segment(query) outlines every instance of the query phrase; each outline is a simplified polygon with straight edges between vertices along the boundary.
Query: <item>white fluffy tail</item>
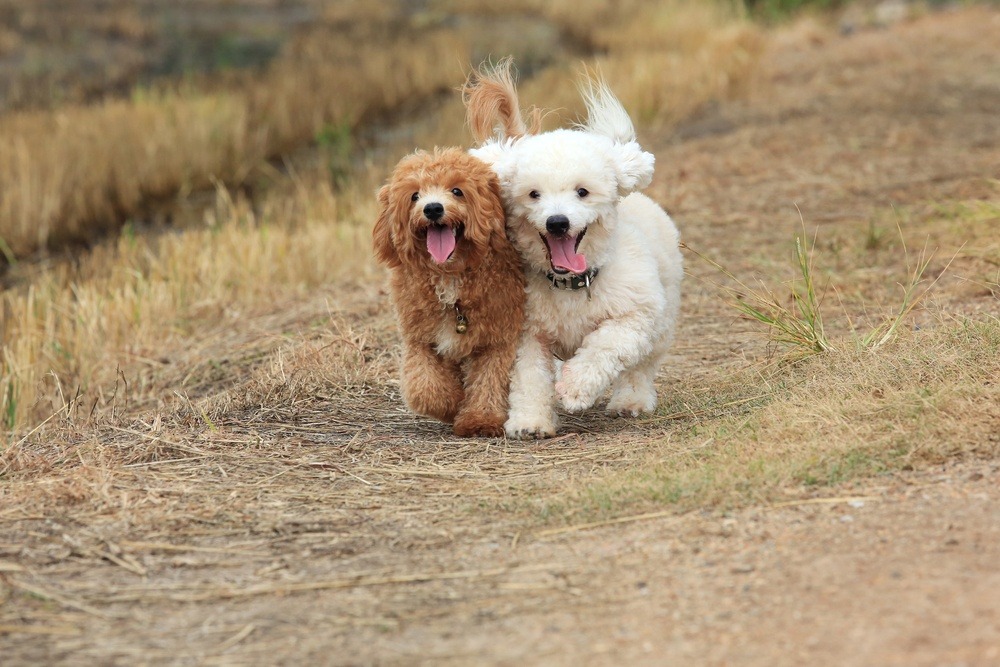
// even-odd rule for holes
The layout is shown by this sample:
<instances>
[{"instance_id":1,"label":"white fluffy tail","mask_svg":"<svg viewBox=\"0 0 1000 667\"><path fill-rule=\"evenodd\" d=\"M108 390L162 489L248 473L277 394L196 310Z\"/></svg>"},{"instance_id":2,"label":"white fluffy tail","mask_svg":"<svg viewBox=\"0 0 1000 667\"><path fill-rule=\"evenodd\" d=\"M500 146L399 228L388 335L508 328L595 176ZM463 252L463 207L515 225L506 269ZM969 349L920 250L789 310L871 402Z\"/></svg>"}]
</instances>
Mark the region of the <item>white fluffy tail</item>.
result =
<instances>
[{"instance_id":1,"label":"white fluffy tail","mask_svg":"<svg viewBox=\"0 0 1000 667\"><path fill-rule=\"evenodd\" d=\"M623 144L635 141L636 137L634 126L630 117L621 103L610 89L605 81L599 75L586 71L585 76L579 85L580 91L587 108L587 121L581 127L588 131L608 137L619 143Z\"/></svg>"}]
</instances>

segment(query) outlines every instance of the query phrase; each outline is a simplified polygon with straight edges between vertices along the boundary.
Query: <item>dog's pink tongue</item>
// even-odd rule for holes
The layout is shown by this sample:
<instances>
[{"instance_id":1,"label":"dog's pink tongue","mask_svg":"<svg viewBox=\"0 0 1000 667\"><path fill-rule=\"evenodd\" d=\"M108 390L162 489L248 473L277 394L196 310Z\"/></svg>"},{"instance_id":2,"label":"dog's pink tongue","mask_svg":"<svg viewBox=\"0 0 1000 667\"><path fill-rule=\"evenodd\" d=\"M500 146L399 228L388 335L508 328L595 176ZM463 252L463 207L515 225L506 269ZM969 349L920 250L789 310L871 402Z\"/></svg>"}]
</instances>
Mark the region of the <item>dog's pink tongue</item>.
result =
<instances>
[{"instance_id":1,"label":"dog's pink tongue","mask_svg":"<svg viewBox=\"0 0 1000 667\"><path fill-rule=\"evenodd\" d=\"M546 238L550 251L553 268L566 270L576 274L581 274L587 270L587 262L584 256L575 252L577 237L554 237L548 234Z\"/></svg>"},{"instance_id":2,"label":"dog's pink tongue","mask_svg":"<svg viewBox=\"0 0 1000 667\"><path fill-rule=\"evenodd\" d=\"M440 225L433 225L428 228L427 235L427 248L433 259L436 263L441 264L445 263L449 258L455 249L456 245L456 236L455 231L452 227Z\"/></svg>"}]
</instances>

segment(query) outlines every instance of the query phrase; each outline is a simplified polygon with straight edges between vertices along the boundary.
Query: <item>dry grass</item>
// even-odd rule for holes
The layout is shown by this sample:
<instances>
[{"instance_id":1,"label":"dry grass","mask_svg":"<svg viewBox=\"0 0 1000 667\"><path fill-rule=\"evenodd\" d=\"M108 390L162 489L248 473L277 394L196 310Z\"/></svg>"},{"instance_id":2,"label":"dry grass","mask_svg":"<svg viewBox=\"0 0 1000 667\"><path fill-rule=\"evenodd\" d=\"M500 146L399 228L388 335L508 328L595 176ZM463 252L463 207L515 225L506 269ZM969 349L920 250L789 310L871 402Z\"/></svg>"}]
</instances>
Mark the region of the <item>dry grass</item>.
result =
<instances>
[{"instance_id":1,"label":"dry grass","mask_svg":"<svg viewBox=\"0 0 1000 667\"><path fill-rule=\"evenodd\" d=\"M790 495L800 497L865 478L968 457L995 457L1000 451L995 428L1000 421L1000 391L992 380L1000 373L1000 319L990 316L972 320L941 322L935 331L908 331L877 351L841 340L837 352L786 365L754 368L715 379L709 387L678 387L650 423L672 419L678 426L656 445L648 446L640 461L595 482L570 490L565 497L540 504L542 514L558 517L573 507L573 521L637 511L652 505L670 504L680 510L711 506L730 507L777 502Z\"/></svg>"},{"instance_id":2,"label":"dry grass","mask_svg":"<svg viewBox=\"0 0 1000 667\"><path fill-rule=\"evenodd\" d=\"M365 186L335 193L329 184L313 179L288 193L276 192L253 210L247 202L220 189L216 209L207 213L204 228L150 237L126 233L115 244L105 244L82 258L77 266L61 265L34 280L28 289L4 293L1 307L4 373L0 383L0 410L7 428L23 423L34 423L63 409L80 392L90 395L108 390L122 371L134 384L161 359L203 334L218 336L217 328L237 326L244 317L271 309L318 286L349 277L356 280L370 273L368 220L375 214ZM132 398L141 404L142 392Z\"/></svg>"},{"instance_id":3,"label":"dry grass","mask_svg":"<svg viewBox=\"0 0 1000 667\"><path fill-rule=\"evenodd\" d=\"M242 76L214 92L208 85L135 95L130 100L113 100L94 106L69 106L53 111L9 115L0 119L0 176L5 196L0 199L0 247L9 260L26 256L39 249L89 238L140 212L147 201L206 187L211 179L241 184L263 159L283 154L315 139L325 127L355 127L364 119L455 86L473 53L458 29L437 27L435 16L417 15L401 28L400 17L353 6L330 13L333 27L347 10L360 19L349 36L339 28L321 26L289 45L263 76ZM759 32L711 3L672 2L665 5L645 2L629 7L628 20L592 25L586 34L588 49L608 52L596 61L619 83L622 98L642 120L679 120L709 101L737 93L745 87L760 45ZM601 3L593 3L574 13L561 6L545 8L550 21L569 30L584 30L580 16L601 17ZM544 95L543 103L572 99L573 87L559 81L557 96ZM467 6L467 12L483 12L479 2Z\"/></svg>"},{"instance_id":4,"label":"dry grass","mask_svg":"<svg viewBox=\"0 0 1000 667\"><path fill-rule=\"evenodd\" d=\"M723 581L701 609L722 610L751 579L704 568L705 554L679 560L677 549L723 548L742 560L748 540L795 545L796 531L711 543L698 537L729 507L841 500L871 494L902 470L997 454L998 264L996 188L980 177L995 155L995 130L965 111L990 100L996 86L961 86L941 143L910 141L939 118L898 94L899 108L887 106L882 81L909 87L887 59L867 57L861 38L839 45L879 85L850 86L834 81L845 69L834 48L785 46L765 103L722 106L731 127L690 140L640 128L643 141L662 158L650 193L675 213L687 241L751 285L760 277L786 309L793 304L778 287L799 267L789 251L800 219L786 202L796 196L829 217L804 233L816 241L810 270L832 350L790 363L766 343L766 332L720 299L715 271L690 257L681 337L660 381L661 409L649 419L614 420L596 411L563 419L567 432L549 441L455 440L444 425L406 413L395 380L397 332L367 254L373 190L386 165L417 143L461 142L459 97L409 118L333 188L323 154L309 154L250 202L221 188L201 225L149 236L131 230L68 263L43 267L18 290L4 294L3 412L16 427L0 447L0 644L12 664L42 664L68 657L85 662L267 663L277 654L308 663L348 654L362 661L474 660L497 655L498 637L525 636L529 652L557 634L528 635L563 614L582 637L575 610L613 618L639 596L624 571L670 570L672 594L694 598L705 593L697 582ZM911 246L938 248L924 275L928 283L958 254L931 294L896 327L897 335L873 352L856 341L899 307L908 279L897 223ZM559 58L524 84L524 102L548 106L564 92L537 87L573 84ZM917 78L933 92L952 89L955 71L993 76L932 52ZM905 40L922 54L942 43L931 34L888 32L869 37ZM624 535L613 527L694 509L706 510ZM968 39L969 50L946 49L957 57L982 58L985 45ZM690 530L673 543L660 538L690 518ZM806 516L783 509L778 531ZM765 596L782 606L786 589L780 581ZM856 120L858 99L873 102L863 124ZM912 133L887 148L885 142L900 127ZM963 26L981 30L982 19L964 14ZM817 71L795 69L799 59L821 63ZM932 501L907 516L932 517ZM717 628L728 634L734 618L720 616ZM591 577L594 562L607 564L606 576ZM577 541L594 525L610 529ZM940 494L968 489L946 482Z\"/></svg>"},{"instance_id":5,"label":"dry grass","mask_svg":"<svg viewBox=\"0 0 1000 667\"><path fill-rule=\"evenodd\" d=\"M135 94L129 101L114 100L93 107L68 107L51 112L15 114L0 118L0 179L5 191L0 203L0 245L16 259L39 249L93 237L99 231L121 227L122 221L140 213L147 201L207 187L212 180L240 184L265 158L280 155L315 139L325 127L356 127L364 118L449 88L460 75L460 63L466 50L457 36L444 30L432 30L419 38L398 34L387 27L355 45L322 31L297 44L262 77L247 78L238 86L217 92L185 91Z\"/></svg>"},{"instance_id":6,"label":"dry grass","mask_svg":"<svg viewBox=\"0 0 1000 667\"><path fill-rule=\"evenodd\" d=\"M765 326L770 334L771 340L788 346L797 353L809 354L830 351L832 346L825 333L821 307L814 276L812 249L807 247L800 236L795 238L795 253L796 275L793 281L785 285L790 296L789 304L759 279L757 285L751 286L715 261L688 247L690 251L735 285L723 287L730 299L732 305L740 314Z\"/></svg>"},{"instance_id":7,"label":"dry grass","mask_svg":"<svg viewBox=\"0 0 1000 667\"><path fill-rule=\"evenodd\" d=\"M0 357L0 422L7 430L33 426L62 409L79 393L111 394L123 371L128 379L147 359L158 359L192 333L227 321L225 313L252 311L259 302L271 304L343 276L368 271L367 228L371 216L370 191L390 162L415 146L464 142L462 111L457 99L397 138L381 142L382 157L371 168L350 164L350 130L377 113L458 85L469 52L462 34L431 22L419 37L404 37L394 27L366 14L366 41L346 44L322 26L293 45L264 76L213 93L196 90L135 94L132 99L90 107L70 107L51 113L0 117L0 178L7 190L0 204L0 249L13 259L44 245L92 236L96 231L115 229L154 198L165 198L199 189L211 181L233 183L273 176L273 169L261 169L263 159L319 138L330 159L326 165L311 163L293 185L281 185L254 206L220 192L219 205L205 227L147 239L126 228L122 238L83 256L77 266L60 265L3 296ZM749 73L750 59L739 64L704 59L704 40L715 39L702 18L697 36L672 47L671 57L690 64L691 72L726 72L724 86L703 87L695 78L671 83L670 98L699 104L730 93ZM567 63L558 62L524 85L526 100L541 86L549 87L537 102L577 96ZM736 19L722 12L705 12L703 4L674 3L665 7L639 2L635 11L687 20L691 12L726 26ZM635 48L622 56L613 51L598 61L605 68L640 56ZM332 176L343 190L336 193L322 182ZM612 40L613 29L600 27L601 40ZM554 13L553 20L571 20L570 12ZM755 32L750 26L736 22L739 31ZM628 76L621 74L626 100ZM633 30L631 21L616 29Z\"/></svg>"},{"instance_id":8,"label":"dry grass","mask_svg":"<svg viewBox=\"0 0 1000 667\"><path fill-rule=\"evenodd\" d=\"M687 3L675 2L659 3L653 11L617 11L617 21L597 32L593 38L608 55L597 63L609 80L624 82L616 91L640 123L675 123L694 114L706 104L740 96L752 85L754 70L765 43L761 30L722 3Z\"/></svg>"},{"instance_id":9,"label":"dry grass","mask_svg":"<svg viewBox=\"0 0 1000 667\"><path fill-rule=\"evenodd\" d=\"M631 0L617 4L521 0L513 5L503 5L503 11L513 9L545 16L566 30L578 47L600 55L588 59L588 66L599 69L614 86L615 92L638 122L648 126L671 125L696 113L707 104L741 96L753 82L753 73L765 44L763 32L729 2L708 2ZM521 97L542 108L557 110L571 116L583 110L575 88L566 85L566 80L575 77L577 63L541 72L521 88ZM475 4L476 0L442 0L441 5L454 11Z\"/></svg>"}]
</instances>

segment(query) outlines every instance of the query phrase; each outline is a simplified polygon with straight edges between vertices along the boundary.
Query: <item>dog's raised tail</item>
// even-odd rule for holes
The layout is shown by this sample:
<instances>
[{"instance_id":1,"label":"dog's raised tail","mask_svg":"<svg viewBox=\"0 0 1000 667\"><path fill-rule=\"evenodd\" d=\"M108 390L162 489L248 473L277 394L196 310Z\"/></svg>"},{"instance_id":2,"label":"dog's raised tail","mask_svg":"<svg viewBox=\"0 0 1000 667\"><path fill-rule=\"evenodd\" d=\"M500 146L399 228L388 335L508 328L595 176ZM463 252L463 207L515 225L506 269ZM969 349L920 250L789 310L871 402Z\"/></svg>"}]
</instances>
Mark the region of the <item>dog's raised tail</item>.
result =
<instances>
[{"instance_id":1,"label":"dog's raised tail","mask_svg":"<svg viewBox=\"0 0 1000 667\"><path fill-rule=\"evenodd\" d=\"M506 57L494 64L487 62L471 73L462 90L470 128L476 141L482 143L494 137L499 139L516 138L539 131L541 119L538 109L533 109L527 121L521 111L512 69L512 58Z\"/></svg>"},{"instance_id":2,"label":"dog's raised tail","mask_svg":"<svg viewBox=\"0 0 1000 667\"><path fill-rule=\"evenodd\" d=\"M600 75L586 70L579 86L587 111L587 121L581 127L588 131L609 137L619 143L625 144L636 140L636 133L631 119L624 107Z\"/></svg>"}]
</instances>

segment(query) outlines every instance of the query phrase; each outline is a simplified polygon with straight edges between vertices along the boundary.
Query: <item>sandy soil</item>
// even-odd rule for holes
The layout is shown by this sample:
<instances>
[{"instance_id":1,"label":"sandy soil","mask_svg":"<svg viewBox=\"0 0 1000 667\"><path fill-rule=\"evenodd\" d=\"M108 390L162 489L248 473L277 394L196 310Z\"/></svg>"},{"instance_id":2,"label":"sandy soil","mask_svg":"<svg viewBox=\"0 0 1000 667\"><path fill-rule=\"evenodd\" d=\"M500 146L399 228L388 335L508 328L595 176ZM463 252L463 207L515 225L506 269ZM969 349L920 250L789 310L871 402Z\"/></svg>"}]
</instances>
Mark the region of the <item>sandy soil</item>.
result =
<instances>
[{"instance_id":1,"label":"sandy soil","mask_svg":"<svg viewBox=\"0 0 1000 667\"><path fill-rule=\"evenodd\" d=\"M633 457L638 438L629 422L592 417L571 420L566 434L545 443L454 442L441 427L402 415L395 387L384 375L395 333L376 286L322 293L289 316L249 322L243 339L226 345L259 356L262 344L328 313L366 336L344 347L368 368L352 376L312 379L294 375L311 358L331 353L321 335L284 367L247 385L246 396L217 399L168 423L76 432L82 464L61 461L33 478L34 505L0 504L0 663L13 664L440 664L991 665L1000 663L1000 462L971 461L885 476L824 491L824 496L723 512L678 513L668 508L597 525L546 526L516 506ZM981 37L1000 26L997 9L972 8L842 37L803 27L780 41L768 56L751 100L720 106L670 135L640 137L659 157L652 193L673 212L691 246L734 263L780 253L803 218L832 231L863 230L876 211L942 199L995 198L1000 164L1000 48ZM763 347L727 309L691 257L685 324L671 367L661 376L664 393L675 377L707 375ZM954 280L942 286L942 301L960 311L1000 312L996 296ZM642 438L665 438L674 424L645 425ZM98 453L113 451L119 464L102 465Z\"/></svg>"}]
</instances>

